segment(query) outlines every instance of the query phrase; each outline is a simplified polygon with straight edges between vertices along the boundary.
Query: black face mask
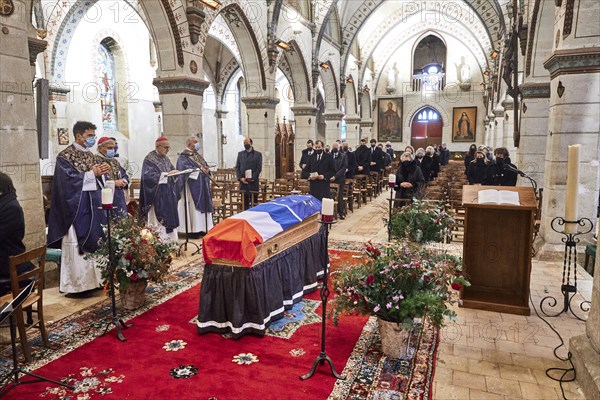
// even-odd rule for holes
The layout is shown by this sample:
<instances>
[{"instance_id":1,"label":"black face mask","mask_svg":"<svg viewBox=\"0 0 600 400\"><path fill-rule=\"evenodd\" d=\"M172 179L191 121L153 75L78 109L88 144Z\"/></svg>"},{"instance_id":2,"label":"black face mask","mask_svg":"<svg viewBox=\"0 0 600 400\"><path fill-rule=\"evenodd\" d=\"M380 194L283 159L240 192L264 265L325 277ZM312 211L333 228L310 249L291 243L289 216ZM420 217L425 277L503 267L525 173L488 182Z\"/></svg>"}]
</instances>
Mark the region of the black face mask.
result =
<instances>
[{"instance_id":1,"label":"black face mask","mask_svg":"<svg viewBox=\"0 0 600 400\"><path fill-rule=\"evenodd\" d=\"M317 149L315 150L316 154L321 155L323 153L323 149Z\"/></svg>"},{"instance_id":2,"label":"black face mask","mask_svg":"<svg viewBox=\"0 0 600 400\"><path fill-rule=\"evenodd\" d=\"M477 158L476 161L478 164L482 164L484 163L484 159L482 158Z\"/></svg>"},{"instance_id":3,"label":"black face mask","mask_svg":"<svg viewBox=\"0 0 600 400\"><path fill-rule=\"evenodd\" d=\"M366 142L361 142L361 145L366 146Z\"/></svg>"},{"instance_id":4,"label":"black face mask","mask_svg":"<svg viewBox=\"0 0 600 400\"><path fill-rule=\"evenodd\" d=\"M252 146L251 144L244 144L244 147L246 150L250 150Z\"/></svg>"},{"instance_id":5,"label":"black face mask","mask_svg":"<svg viewBox=\"0 0 600 400\"><path fill-rule=\"evenodd\" d=\"M410 161L402 161L402 163L401 163L403 167L407 167L412 166L410 165L414 162Z\"/></svg>"},{"instance_id":6,"label":"black face mask","mask_svg":"<svg viewBox=\"0 0 600 400\"><path fill-rule=\"evenodd\" d=\"M334 154L338 153L338 149L333 149L330 151Z\"/></svg>"},{"instance_id":7,"label":"black face mask","mask_svg":"<svg viewBox=\"0 0 600 400\"><path fill-rule=\"evenodd\" d=\"M423 157L424 156L420 155L416 157L419 159L422 159Z\"/></svg>"},{"instance_id":8,"label":"black face mask","mask_svg":"<svg viewBox=\"0 0 600 400\"><path fill-rule=\"evenodd\" d=\"M386 145L386 148L391 148L391 145Z\"/></svg>"},{"instance_id":9,"label":"black face mask","mask_svg":"<svg viewBox=\"0 0 600 400\"><path fill-rule=\"evenodd\" d=\"M313 150L313 148L311 147L307 147L307 149L309 152Z\"/></svg>"},{"instance_id":10,"label":"black face mask","mask_svg":"<svg viewBox=\"0 0 600 400\"><path fill-rule=\"evenodd\" d=\"M502 166L504 163L504 159L502 158L496 158L496 164L500 166Z\"/></svg>"},{"instance_id":11,"label":"black face mask","mask_svg":"<svg viewBox=\"0 0 600 400\"><path fill-rule=\"evenodd\" d=\"M371 147L373 148L377 145L375 143L371 143Z\"/></svg>"}]
</instances>

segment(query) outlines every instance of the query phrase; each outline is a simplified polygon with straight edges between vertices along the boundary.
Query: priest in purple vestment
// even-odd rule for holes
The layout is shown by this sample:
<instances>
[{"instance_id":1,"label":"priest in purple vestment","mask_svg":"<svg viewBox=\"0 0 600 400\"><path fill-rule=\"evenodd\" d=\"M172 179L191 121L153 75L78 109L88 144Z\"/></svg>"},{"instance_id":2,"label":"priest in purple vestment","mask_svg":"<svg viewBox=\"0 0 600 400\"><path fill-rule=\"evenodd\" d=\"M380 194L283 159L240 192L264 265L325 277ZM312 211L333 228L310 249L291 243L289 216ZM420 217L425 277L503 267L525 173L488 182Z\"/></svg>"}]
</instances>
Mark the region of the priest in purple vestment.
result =
<instances>
[{"instance_id":1,"label":"priest in purple vestment","mask_svg":"<svg viewBox=\"0 0 600 400\"><path fill-rule=\"evenodd\" d=\"M170 174L178 172L173 165L167 155L171 147L167 137L159 137L155 143L155 150L150 152L145 158L142 167L141 183L139 205L139 218L151 225L157 226L161 232L161 239L178 241L177 229L180 224L178 215L179 181L180 176L170 177Z\"/></svg>"},{"instance_id":2,"label":"priest in purple vestment","mask_svg":"<svg viewBox=\"0 0 600 400\"><path fill-rule=\"evenodd\" d=\"M98 242L104 235L101 225L106 225L106 213L101 208L101 177L110 171L109 165L99 161L90 149L96 142L95 125L85 121L77 121L73 128L75 142L62 151L57 156L53 180L51 207L48 225L47 243L50 247L61 248L60 292L72 294L76 297L85 297L94 289L98 288L102 282L100 270L95 266L95 262L84 258L84 253L92 253L97 250Z\"/></svg>"},{"instance_id":3,"label":"priest in purple vestment","mask_svg":"<svg viewBox=\"0 0 600 400\"><path fill-rule=\"evenodd\" d=\"M212 198L210 188L210 170L203 156L199 153L201 146L196 136L190 136L186 141L186 149L179 155L176 166L179 171L191 169L196 170L188 175L183 175L182 180L186 181L185 189L182 184L182 190L187 190L187 205L188 233L208 232L213 226L213 222L212 215L213 211ZM181 194L181 199L179 203L179 218L181 222L179 228L179 232L185 232L185 208L183 203L186 196Z\"/></svg>"},{"instance_id":4,"label":"priest in purple vestment","mask_svg":"<svg viewBox=\"0 0 600 400\"><path fill-rule=\"evenodd\" d=\"M108 172L102 176L100 182L103 187L110 187L114 189L113 205L115 214L121 216L127 213L127 207L125 190L127 190L129 183L129 178L126 172L115 157L116 151L116 142L112 139L108 137L103 137L98 140L98 151L97 158L99 163L104 163L108 164L110 168Z\"/></svg>"}]
</instances>

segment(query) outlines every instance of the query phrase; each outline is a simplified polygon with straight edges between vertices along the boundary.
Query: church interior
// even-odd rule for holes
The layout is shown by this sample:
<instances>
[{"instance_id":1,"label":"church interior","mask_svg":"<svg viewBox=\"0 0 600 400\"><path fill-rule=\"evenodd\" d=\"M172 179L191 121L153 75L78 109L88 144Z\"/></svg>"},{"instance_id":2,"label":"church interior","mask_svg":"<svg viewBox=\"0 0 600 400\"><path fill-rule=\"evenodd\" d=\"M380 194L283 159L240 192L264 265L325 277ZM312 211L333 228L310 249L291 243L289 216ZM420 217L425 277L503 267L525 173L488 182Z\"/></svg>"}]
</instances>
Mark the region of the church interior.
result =
<instances>
[{"instance_id":1,"label":"church interior","mask_svg":"<svg viewBox=\"0 0 600 400\"><path fill-rule=\"evenodd\" d=\"M600 399L600 263L596 255L600 217L600 2L591 0L0 0L0 172L10 177L24 216L24 244L27 250L45 247L38 329L20 330L14 338L2 305L0 361L0 396L9 399L142 399L147 398L220 399ZM72 189L58 181L63 155L81 135L75 129L78 120L95 124L96 145L88 146L95 154L108 137L128 178L124 193L129 214L140 214L147 155L163 145L173 168L191 142L207 169L210 209L201 235L188 235L188 210L179 220L179 248L165 277L145 288L146 303L135 310L116 309L107 284L87 296L67 296L61 289L61 267L70 256L50 243L52 214L62 205L55 196L70 196ZM301 178L303 152L309 140L328 148L338 141L357 153L362 138L393 150L388 164L369 175L346 176L341 185L327 183L335 200L334 223L312 221L324 241L323 271L286 303L282 321L265 319L266 330L246 322L262 334L223 334L226 325L203 319L201 296L208 295L208 279L239 279L240 268L210 269L208 239L216 228L247 214L239 173L240 155L246 151L261 153L262 170L252 206L262 207L287 196L312 194L313 182ZM374 252L364 248L400 246L392 237L392 215L400 210L393 199L406 148L439 150L443 143L448 159L423 187L421 204L433 204L453 215L453 226L428 248L460 259L472 287L460 287L460 300L448 308L454 314L439 327L420 319L407 340L411 355L396 358L382 354L376 318L368 315L342 315L338 325L325 318L325 305L342 292L323 290L322 278L339 279L345 267L364 263ZM522 201L514 206L484 207L467 172L472 144L493 163L493 149L502 149ZM304 236L286 245L263 246L268 262L310 244ZM210 307L226 310L235 294L216 282ZM21 384L32 377L14 371L15 360L27 371L64 383ZM253 314L260 301L243 298L243 313ZM316 374L304 380L297 378L309 371L316 355ZM17 285L0 303L10 302L22 288ZM19 318L32 328L30 310ZM4 224L0 189L0 229ZM74 213L84 203L68 203ZM221 291L223 305L213 296ZM13 232L0 232L3 241Z\"/></svg>"}]
</instances>

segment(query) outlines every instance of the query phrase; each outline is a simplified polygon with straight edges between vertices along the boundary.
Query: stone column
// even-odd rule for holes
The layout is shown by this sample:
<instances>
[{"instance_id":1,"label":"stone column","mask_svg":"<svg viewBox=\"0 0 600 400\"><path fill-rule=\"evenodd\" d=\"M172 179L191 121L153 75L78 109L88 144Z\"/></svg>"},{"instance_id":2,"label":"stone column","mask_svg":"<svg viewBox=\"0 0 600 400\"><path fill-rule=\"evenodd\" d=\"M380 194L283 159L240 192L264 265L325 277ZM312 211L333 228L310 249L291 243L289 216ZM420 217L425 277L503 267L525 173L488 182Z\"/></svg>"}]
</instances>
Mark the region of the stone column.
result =
<instances>
[{"instance_id":1,"label":"stone column","mask_svg":"<svg viewBox=\"0 0 600 400\"><path fill-rule=\"evenodd\" d=\"M157 87L162 105L163 119L163 133L165 137L169 138L172 148L168 155L175 165L177 157L177 152L181 152L185 147L185 140L190 136L202 132L203 92L210 84L203 80L183 76L180 77L155 78L153 84Z\"/></svg>"},{"instance_id":2,"label":"stone column","mask_svg":"<svg viewBox=\"0 0 600 400\"><path fill-rule=\"evenodd\" d=\"M279 103L278 99L266 98L243 98L242 100L246 107L248 119L248 131L245 136L249 136L253 141L253 145L256 150L262 153L263 165L261 177L271 181L275 179L275 107Z\"/></svg>"},{"instance_id":3,"label":"stone column","mask_svg":"<svg viewBox=\"0 0 600 400\"><path fill-rule=\"evenodd\" d=\"M514 145L514 127L513 123L514 119L514 99L507 95L505 99L501 103L504 110L504 114L502 136L502 147L506 147L509 152L512 161L516 156L516 149Z\"/></svg>"},{"instance_id":4,"label":"stone column","mask_svg":"<svg viewBox=\"0 0 600 400\"><path fill-rule=\"evenodd\" d=\"M504 115L505 111L503 106L499 102L497 106L493 112L494 116L493 139L494 139L491 145L494 149L502 146L504 130Z\"/></svg>"},{"instance_id":5,"label":"stone column","mask_svg":"<svg viewBox=\"0 0 600 400\"><path fill-rule=\"evenodd\" d=\"M360 124L362 119L358 116L350 116L346 118L346 140L351 147L359 143L361 130Z\"/></svg>"},{"instance_id":6,"label":"stone column","mask_svg":"<svg viewBox=\"0 0 600 400\"><path fill-rule=\"evenodd\" d=\"M573 49L555 50L545 62L544 67L550 71L551 78L550 91L550 112L548 126L549 135L547 140L544 185L544 195L541 233L545 243L541 252L563 251L562 236L550 230L551 220L556 217L564 217L565 205L565 194L567 174L567 147L572 144L581 144L578 216L592 219L596 214L598 194L598 150L600 146L600 137L598 133L598 114L600 94L600 47L586 47ZM591 237L591 233L583 237L584 241Z\"/></svg>"},{"instance_id":7,"label":"stone column","mask_svg":"<svg viewBox=\"0 0 600 400\"><path fill-rule=\"evenodd\" d=\"M572 358L573 364L577 372L577 382L583 393L585 398L592 399L598 398L600 391L600 294L600 257L596 257L590 310L586 324L586 330L585 334L571 338L569 345L569 350L572 354Z\"/></svg>"},{"instance_id":8,"label":"stone column","mask_svg":"<svg viewBox=\"0 0 600 400\"><path fill-rule=\"evenodd\" d=\"M340 139L340 132L341 134L340 126L343 114L339 112L325 112L324 116L326 124L325 139L325 145L330 145L337 140Z\"/></svg>"},{"instance_id":9,"label":"stone column","mask_svg":"<svg viewBox=\"0 0 600 400\"><path fill-rule=\"evenodd\" d=\"M40 173L40 163L38 151L38 137L34 107L34 98L31 84L35 74L35 61L38 53L45 48L46 42L34 38L35 34L30 18L24 18L26 10L30 9L29 1L19 0L11 0L15 11L12 15L2 17L2 30L0 34L0 116L0 171L10 176L16 189L19 202L24 210L25 218L25 245L29 249L45 244L45 228Z\"/></svg>"},{"instance_id":10,"label":"stone column","mask_svg":"<svg viewBox=\"0 0 600 400\"><path fill-rule=\"evenodd\" d=\"M225 168L224 161L223 147L225 143L226 139L223 130L223 125L226 119L228 111L220 110L215 110L215 116L217 120L217 135L218 157L218 168Z\"/></svg>"},{"instance_id":11,"label":"stone column","mask_svg":"<svg viewBox=\"0 0 600 400\"><path fill-rule=\"evenodd\" d=\"M300 106L292 107L291 110L294 114L295 124L295 139L294 143L295 159L299 163L301 156L301 152L306 146L306 142L310 139L315 141L317 137L317 119L318 109L309 104L304 106Z\"/></svg>"},{"instance_id":12,"label":"stone column","mask_svg":"<svg viewBox=\"0 0 600 400\"><path fill-rule=\"evenodd\" d=\"M550 82L537 82L533 83L525 83L519 86L522 97L521 110L520 144L515 161L518 167L536 181L540 187L543 186L544 178L544 170L547 138L548 136L548 124L550 89Z\"/></svg>"},{"instance_id":13,"label":"stone column","mask_svg":"<svg viewBox=\"0 0 600 400\"><path fill-rule=\"evenodd\" d=\"M373 131L372 133L374 122L371 120L367 120L365 121L361 121L360 123L360 127L359 138L357 142L351 145L355 145L359 144L360 139L364 137L369 138L373 137Z\"/></svg>"},{"instance_id":14,"label":"stone column","mask_svg":"<svg viewBox=\"0 0 600 400\"><path fill-rule=\"evenodd\" d=\"M41 176L53 175L54 171L54 165L57 155L73 141L73 136L72 127L68 126L66 110L69 99L70 88L60 87L50 85L49 91L49 157L47 162L42 162ZM59 128L68 130L67 138L67 144L59 144L58 130Z\"/></svg>"}]
</instances>

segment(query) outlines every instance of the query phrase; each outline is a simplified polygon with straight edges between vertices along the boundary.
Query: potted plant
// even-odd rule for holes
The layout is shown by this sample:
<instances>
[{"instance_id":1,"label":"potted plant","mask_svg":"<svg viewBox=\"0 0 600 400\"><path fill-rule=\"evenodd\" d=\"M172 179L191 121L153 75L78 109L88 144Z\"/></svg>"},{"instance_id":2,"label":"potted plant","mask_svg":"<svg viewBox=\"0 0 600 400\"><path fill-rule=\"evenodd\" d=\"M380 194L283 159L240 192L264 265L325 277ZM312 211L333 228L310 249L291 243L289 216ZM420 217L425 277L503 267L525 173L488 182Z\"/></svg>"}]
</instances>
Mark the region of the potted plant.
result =
<instances>
[{"instance_id":1,"label":"potted plant","mask_svg":"<svg viewBox=\"0 0 600 400\"><path fill-rule=\"evenodd\" d=\"M448 205L442 202L436 201L423 201L413 198L413 202L399 209L393 213L390 222L391 238L396 239L402 239L417 243L436 242L442 242L454 228L456 224L453 214Z\"/></svg>"},{"instance_id":2,"label":"potted plant","mask_svg":"<svg viewBox=\"0 0 600 400\"><path fill-rule=\"evenodd\" d=\"M122 305L127 309L136 309L143 305L145 298L145 289L149 281L160 282L170 268L172 261L171 253L175 250L175 243L161 240L159 233L153 226L143 226L136 223L132 218L123 217L114 220L111 224L111 240L112 260L114 267L114 275L115 287L119 288ZM86 256L95 260L98 267L101 271L104 285L108 284L113 269L109 263L109 254L108 237L100 240L97 251Z\"/></svg>"},{"instance_id":3,"label":"potted plant","mask_svg":"<svg viewBox=\"0 0 600 400\"><path fill-rule=\"evenodd\" d=\"M344 268L333 274L335 296L332 301L332 316L336 324L339 313L352 313L377 316L382 340L382 349L385 354L394 358L405 355L408 343L408 338L415 318L426 318L438 328L442 325L446 317L456 317L455 312L448 306L458 301L458 291L464 286L470 285L468 281L462 274L462 264L459 258L443 252L437 253L429 249L397 243L389 244L378 248L369 242L366 247L366 261L361 264Z\"/></svg>"}]
</instances>

